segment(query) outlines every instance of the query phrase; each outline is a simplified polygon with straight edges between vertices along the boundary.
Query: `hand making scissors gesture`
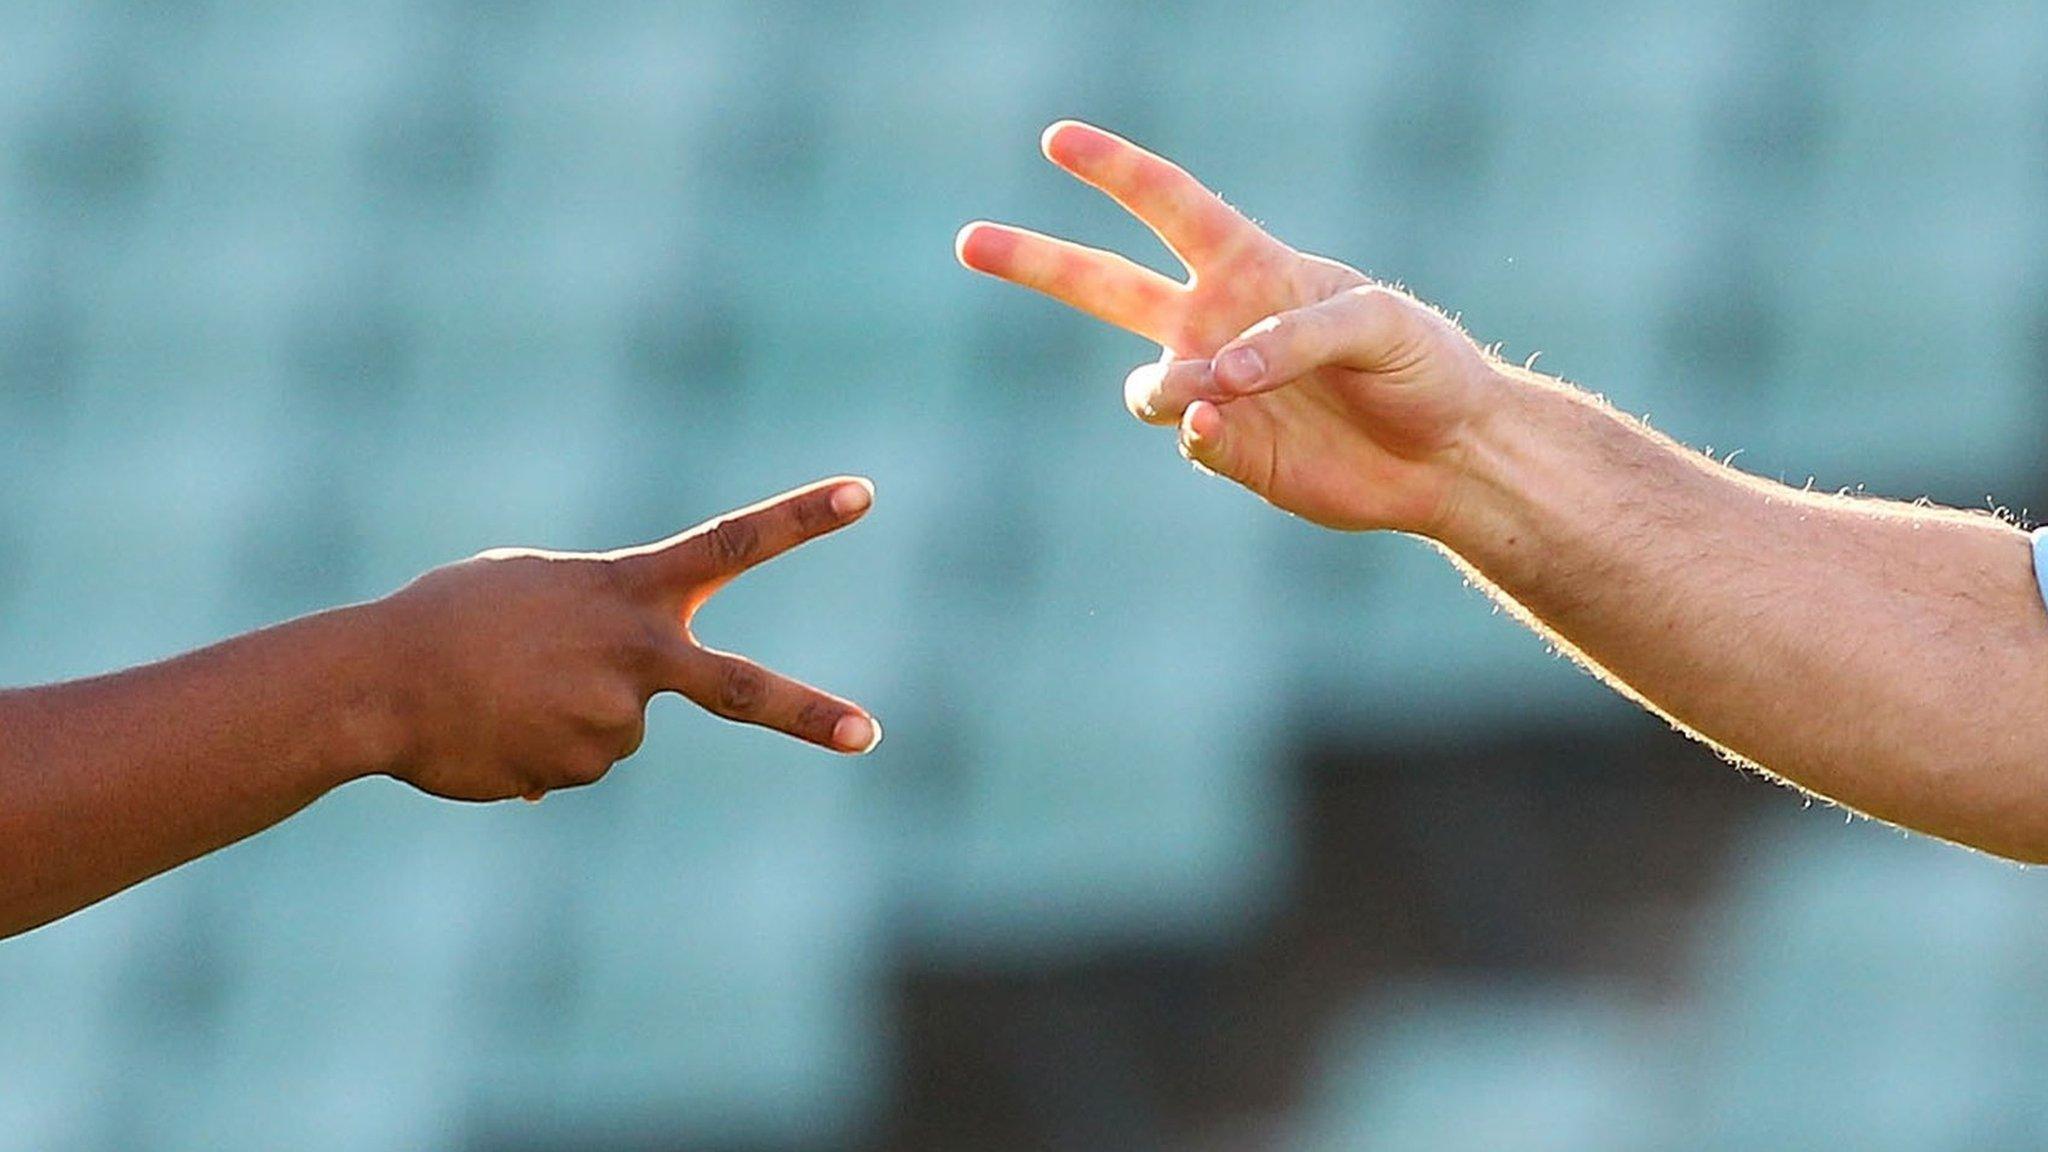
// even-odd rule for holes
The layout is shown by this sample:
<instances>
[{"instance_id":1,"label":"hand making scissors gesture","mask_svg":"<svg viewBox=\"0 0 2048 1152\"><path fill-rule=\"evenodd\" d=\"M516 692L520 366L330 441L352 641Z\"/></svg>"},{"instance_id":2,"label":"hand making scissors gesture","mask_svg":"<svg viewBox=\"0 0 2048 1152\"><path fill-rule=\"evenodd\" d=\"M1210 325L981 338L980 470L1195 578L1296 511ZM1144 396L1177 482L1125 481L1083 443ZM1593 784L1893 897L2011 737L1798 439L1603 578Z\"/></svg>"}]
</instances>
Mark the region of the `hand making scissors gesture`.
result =
<instances>
[{"instance_id":1,"label":"hand making scissors gesture","mask_svg":"<svg viewBox=\"0 0 2048 1152\"><path fill-rule=\"evenodd\" d=\"M1066 120L1047 129L1041 147L1053 163L1112 197L1151 228L1189 270L1181 283L1119 255L1006 225L974 222L960 232L956 253L968 267L1023 285L1162 345L1163 358L1134 371L1126 381L1125 403L1141 420L1178 427L1182 451L1199 464L1245 485L1276 505L1327 526L1347 529L1392 528L1428 533L1443 520L1456 496L1468 428L1482 414L1488 357L1444 315L1346 265L1293 250L1244 217L1181 168L1115 135L1082 123Z\"/></svg>"}]
</instances>

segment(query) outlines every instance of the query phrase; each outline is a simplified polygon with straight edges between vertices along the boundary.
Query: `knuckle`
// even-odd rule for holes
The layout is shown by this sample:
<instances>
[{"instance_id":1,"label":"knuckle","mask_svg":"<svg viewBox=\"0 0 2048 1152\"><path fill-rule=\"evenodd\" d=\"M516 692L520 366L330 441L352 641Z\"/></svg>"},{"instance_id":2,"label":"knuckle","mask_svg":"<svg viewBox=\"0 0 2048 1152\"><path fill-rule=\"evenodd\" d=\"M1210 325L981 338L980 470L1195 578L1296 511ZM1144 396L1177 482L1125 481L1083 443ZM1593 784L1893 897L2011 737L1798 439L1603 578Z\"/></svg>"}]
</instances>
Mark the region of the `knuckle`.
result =
<instances>
[{"instance_id":1,"label":"knuckle","mask_svg":"<svg viewBox=\"0 0 2048 1152\"><path fill-rule=\"evenodd\" d=\"M537 784L548 789L578 787L595 782L608 773L615 759L613 751L616 742L604 733L584 731L565 735L555 748Z\"/></svg>"},{"instance_id":2,"label":"knuckle","mask_svg":"<svg viewBox=\"0 0 2048 1152\"><path fill-rule=\"evenodd\" d=\"M1299 311L1289 311L1266 317L1245 331L1243 338L1249 342L1284 342L1296 336L1302 327L1302 319Z\"/></svg>"},{"instance_id":3,"label":"knuckle","mask_svg":"<svg viewBox=\"0 0 2048 1152\"><path fill-rule=\"evenodd\" d=\"M719 567L729 567L744 564L757 550L759 539L758 528L751 519L743 517L727 517L712 523L705 531L705 549L712 562Z\"/></svg>"},{"instance_id":4,"label":"knuckle","mask_svg":"<svg viewBox=\"0 0 2048 1152\"><path fill-rule=\"evenodd\" d=\"M1242 332L1230 342L1239 357L1249 354L1257 356L1268 373L1291 374L1291 366L1306 356L1313 356L1316 331L1312 320L1301 311L1291 311L1266 317Z\"/></svg>"},{"instance_id":5,"label":"knuckle","mask_svg":"<svg viewBox=\"0 0 2048 1152\"><path fill-rule=\"evenodd\" d=\"M821 743L828 742L839 717L839 709L822 701L812 700L805 703L799 711L794 723L793 733Z\"/></svg>"},{"instance_id":6,"label":"knuckle","mask_svg":"<svg viewBox=\"0 0 2048 1152\"><path fill-rule=\"evenodd\" d=\"M1428 308L1398 289L1382 285L1369 285L1354 290L1354 323L1376 348L1383 365L1390 368L1410 365L1431 340L1430 313Z\"/></svg>"},{"instance_id":7,"label":"knuckle","mask_svg":"<svg viewBox=\"0 0 2048 1152\"><path fill-rule=\"evenodd\" d=\"M612 693L596 707L593 719L599 727L605 730L619 730L638 724L644 717L643 705L637 694L622 688Z\"/></svg>"},{"instance_id":8,"label":"knuckle","mask_svg":"<svg viewBox=\"0 0 2048 1152\"><path fill-rule=\"evenodd\" d=\"M834 525L838 519L831 507L832 490L828 489L810 493L795 502L793 516L797 526L803 535L808 536L822 531Z\"/></svg>"},{"instance_id":9,"label":"knuckle","mask_svg":"<svg viewBox=\"0 0 2048 1152\"><path fill-rule=\"evenodd\" d=\"M607 775L613 763L613 759L607 751L595 750L579 754L571 759L567 766L567 775L572 786L584 786L595 783Z\"/></svg>"},{"instance_id":10,"label":"knuckle","mask_svg":"<svg viewBox=\"0 0 2048 1152\"><path fill-rule=\"evenodd\" d=\"M643 717L636 717L624 726L620 734L619 747L616 756L616 760L623 760L635 754L644 743L648 729Z\"/></svg>"},{"instance_id":11,"label":"knuckle","mask_svg":"<svg viewBox=\"0 0 2048 1152\"><path fill-rule=\"evenodd\" d=\"M1383 323L1399 317L1405 310L1403 296L1385 285L1371 284L1352 289L1347 293L1348 309L1353 320L1372 324Z\"/></svg>"},{"instance_id":12,"label":"knuckle","mask_svg":"<svg viewBox=\"0 0 2048 1152\"><path fill-rule=\"evenodd\" d=\"M1123 397L1126 408L1134 416L1141 420L1149 420L1155 413L1155 395L1163 378L1163 372L1155 365L1147 365L1134 370L1126 377L1123 390Z\"/></svg>"},{"instance_id":13,"label":"knuckle","mask_svg":"<svg viewBox=\"0 0 2048 1152\"><path fill-rule=\"evenodd\" d=\"M634 600L646 592L650 582L643 557L627 557L596 559L591 562L594 584L613 599Z\"/></svg>"},{"instance_id":14,"label":"knuckle","mask_svg":"<svg viewBox=\"0 0 2048 1152\"><path fill-rule=\"evenodd\" d=\"M720 675L717 690L717 707L722 714L736 718L750 717L758 711L766 695L767 681L765 675L759 670L744 664L734 663L727 665Z\"/></svg>"}]
</instances>

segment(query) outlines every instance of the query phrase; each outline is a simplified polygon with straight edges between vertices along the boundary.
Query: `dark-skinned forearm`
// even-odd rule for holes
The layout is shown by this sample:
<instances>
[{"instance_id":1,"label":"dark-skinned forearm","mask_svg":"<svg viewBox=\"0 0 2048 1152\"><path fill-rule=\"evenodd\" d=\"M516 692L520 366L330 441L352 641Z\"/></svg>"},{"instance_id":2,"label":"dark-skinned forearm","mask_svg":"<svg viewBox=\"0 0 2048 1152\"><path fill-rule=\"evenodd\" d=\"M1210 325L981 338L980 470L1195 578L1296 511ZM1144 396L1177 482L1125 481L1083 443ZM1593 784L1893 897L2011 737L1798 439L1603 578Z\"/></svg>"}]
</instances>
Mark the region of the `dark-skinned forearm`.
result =
<instances>
[{"instance_id":1,"label":"dark-skinned forearm","mask_svg":"<svg viewBox=\"0 0 2048 1152\"><path fill-rule=\"evenodd\" d=\"M133 670L70 683L0 692L0 936L30 929L280 821L345 781L385 768L398 753L396 697L373 605L325 612Z\"/></svg>"}]
</instances>

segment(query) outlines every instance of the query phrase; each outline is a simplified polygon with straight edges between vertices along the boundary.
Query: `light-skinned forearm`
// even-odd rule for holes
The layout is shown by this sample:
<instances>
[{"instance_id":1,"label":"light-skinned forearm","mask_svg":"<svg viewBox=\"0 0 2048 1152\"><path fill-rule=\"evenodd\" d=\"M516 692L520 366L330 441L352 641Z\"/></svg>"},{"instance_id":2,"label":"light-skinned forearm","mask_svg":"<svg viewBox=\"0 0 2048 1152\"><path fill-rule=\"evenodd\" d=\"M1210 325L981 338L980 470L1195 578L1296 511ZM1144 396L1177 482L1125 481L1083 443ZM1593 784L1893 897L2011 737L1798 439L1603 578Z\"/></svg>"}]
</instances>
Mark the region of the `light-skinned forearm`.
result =
<instances>
[{"instance_id":1,"label":"light-skinned forearm","mask_svg":"<svg viewBox=\"0 0 2048 1152\"><path fill-rule=\"evenodd\" d=\"M2048 860L2048 730L2027 722L2048 702L2048 617L2035 584L2027 536L1994 516L1803 491L1749 476L1675 444L1584 394L1518 369L1504 369L1490 411L1470 441L1467 477L1437 534L1511 605L1621 688L1722 749L1820 795L1874 816L2022 860Z\"/></svg>"},{"instance_id":2,"label":"light-skinned forearm","mask_svg":"<svg viewBox=\"0 0 2048 1152\"><path fill-rule=\"evenodd\" d=\"M395 716L373 606L331 611L237 638L153 665L82 681L0 692L0 937L27 930L276 823L342 783L389 767L397 748Z\"/></svg>"},{"instance_id":3,"label":"light-skinned forearm","mask_svg":"<svg viewBox=\"0 0 2048 1152\"><path fill-rule=\"evenodd\" d=\"M1724 749L1814 791L1873 815L2025 860L2048 859L2048 732L2026 722L2048 699L2048 618L2035 587L2026 536L1991 516L1806 493L1756 479L1692 453L1568 387L1495 363L1447 315L1350 267L1291 248L1245 218L1184 170L1111 132L1062 121L1040 141L1049 160L1114 198L1155 230L1191 273L1181 282L1113 254L1012 226L977 221L960 231L955 251L965 266L1036 290L1159 344L1163 354L1125 379L1125 403L1140 420L1177 429L1179 449L1197 464L1312 522L1340 530L1394 529L1434 536L1462 558L1514 609L1626 691Z\"/></svg>"}]
</instances>

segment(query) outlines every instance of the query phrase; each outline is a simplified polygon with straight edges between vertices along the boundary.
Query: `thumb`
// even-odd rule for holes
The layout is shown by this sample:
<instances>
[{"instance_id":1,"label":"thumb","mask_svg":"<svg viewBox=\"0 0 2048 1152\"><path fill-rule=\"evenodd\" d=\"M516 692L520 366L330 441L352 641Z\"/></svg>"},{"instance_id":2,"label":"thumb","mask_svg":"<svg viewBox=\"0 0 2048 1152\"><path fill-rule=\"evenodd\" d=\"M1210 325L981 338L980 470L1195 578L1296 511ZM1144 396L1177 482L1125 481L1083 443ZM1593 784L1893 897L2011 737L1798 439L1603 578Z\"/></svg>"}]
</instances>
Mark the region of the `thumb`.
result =
<instances>
[{"instance_id":1,"label":"thumb","mask_svg":"<svg viewBox=\"0 0 2048 1152\"><path fill-rule=\"evenodd\" d=\"M1345 291L1308 306L1270 316L1219 349L1212 362L1214 378L1221 389L1239 396L1272 390L1325 366L1338 366L1363 371L1389 368L1408 354L1412 343L1413 304L1400 293L1376 284Z\"/></svg>"}]
</instances>

